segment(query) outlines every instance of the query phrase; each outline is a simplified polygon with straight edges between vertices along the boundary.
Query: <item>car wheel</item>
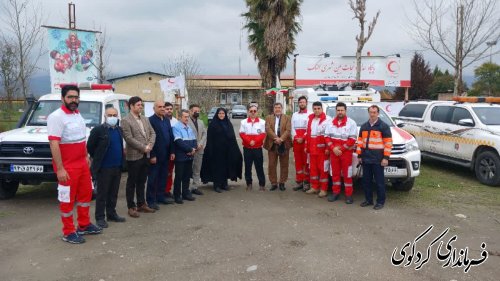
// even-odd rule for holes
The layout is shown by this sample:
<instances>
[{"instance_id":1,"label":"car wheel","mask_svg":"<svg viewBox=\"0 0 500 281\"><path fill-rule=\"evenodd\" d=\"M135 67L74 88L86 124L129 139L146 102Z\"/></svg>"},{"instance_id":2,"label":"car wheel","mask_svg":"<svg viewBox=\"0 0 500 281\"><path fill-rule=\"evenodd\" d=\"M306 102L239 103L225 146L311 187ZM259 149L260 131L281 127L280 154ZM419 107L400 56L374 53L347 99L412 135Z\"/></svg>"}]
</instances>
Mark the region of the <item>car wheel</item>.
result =
<instances>
[{"instance_id":1,"label":"car wheel","mask_svg":"<svg viewBox=\"0 0 500 281\"><path fill-rule=\"evenodd\" d=\"M413 188L415 180L415 178L410 178L410 179L393 182L392 185L396 190L401 191L409 191Z\"/></svg>"},{"instance_id":2,"label":"car wheel","mask_svg":"<svg viewBox=\"0 0 500 281\"><path fill-rule=\"evenodd\" d=\"M13 198L15 195L18 189L19 185L19 181L13 181L4 179L0 179L0 200L4 200Z\"/></svg>"},{"instance_id":3,"label":"car wheel","mask_svg":"<svg viewBox=\"0 0 500 281\"><path fill-rule=\"evenodd\" d=\"M498 155L494 152L490 151L487 151L480 153L475 162L475 172L476 176L481 183L487 185L492 186L496 186L500 185L500 159Z\"/></svg>"}]
</instances>

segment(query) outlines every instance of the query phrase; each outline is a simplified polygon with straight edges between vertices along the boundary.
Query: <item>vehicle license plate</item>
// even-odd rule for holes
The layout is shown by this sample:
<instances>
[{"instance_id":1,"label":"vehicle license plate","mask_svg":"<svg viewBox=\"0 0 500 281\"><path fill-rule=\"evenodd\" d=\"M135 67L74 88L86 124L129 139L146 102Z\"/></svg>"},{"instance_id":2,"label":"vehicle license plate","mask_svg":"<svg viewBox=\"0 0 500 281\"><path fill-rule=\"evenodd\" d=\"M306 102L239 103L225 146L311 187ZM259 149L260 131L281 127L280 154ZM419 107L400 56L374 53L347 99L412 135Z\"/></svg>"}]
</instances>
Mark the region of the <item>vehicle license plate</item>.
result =
<instances>
[{"instance_id":1,"label":"vehicle license plate","mask_svg":"<svg viewBox=\"0 0 500 281\"><path fill-rule=\"evenodd\" d=\"M11 172L24 172L39 173L43 173L43 166L41 165L16 165L12 164L11 167Z\"/></svg>"}]
</instances>

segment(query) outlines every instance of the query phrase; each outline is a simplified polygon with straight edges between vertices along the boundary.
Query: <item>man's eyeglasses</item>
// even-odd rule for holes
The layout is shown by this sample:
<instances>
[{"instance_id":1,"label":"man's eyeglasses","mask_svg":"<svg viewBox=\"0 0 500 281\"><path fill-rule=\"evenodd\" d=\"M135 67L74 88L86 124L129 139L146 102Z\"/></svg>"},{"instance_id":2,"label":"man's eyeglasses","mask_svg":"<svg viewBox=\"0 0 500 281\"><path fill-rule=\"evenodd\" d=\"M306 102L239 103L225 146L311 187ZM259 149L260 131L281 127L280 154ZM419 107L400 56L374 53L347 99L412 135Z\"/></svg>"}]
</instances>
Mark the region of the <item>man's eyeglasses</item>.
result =
<instances>
[{"instance_id":1,"label":"man's eyeglasses","mask_svg":"<svg viewBox=\"0 0 500 281\"><path fill-rule=\"evenodd\" d=\"M254 110L251 110L248 112L252 113L256 113L258 111Z\"/></svg>"},{"instance_id":2,"label":"man's eyeglasses","mask_svg":"<svg viewBox=\"0 0 500 281\"><path fill-rule=\"evenodd\" d=\"M110 117L118 117L118 114L108 114L105 116Z\"/></svg>"}]
</instances>

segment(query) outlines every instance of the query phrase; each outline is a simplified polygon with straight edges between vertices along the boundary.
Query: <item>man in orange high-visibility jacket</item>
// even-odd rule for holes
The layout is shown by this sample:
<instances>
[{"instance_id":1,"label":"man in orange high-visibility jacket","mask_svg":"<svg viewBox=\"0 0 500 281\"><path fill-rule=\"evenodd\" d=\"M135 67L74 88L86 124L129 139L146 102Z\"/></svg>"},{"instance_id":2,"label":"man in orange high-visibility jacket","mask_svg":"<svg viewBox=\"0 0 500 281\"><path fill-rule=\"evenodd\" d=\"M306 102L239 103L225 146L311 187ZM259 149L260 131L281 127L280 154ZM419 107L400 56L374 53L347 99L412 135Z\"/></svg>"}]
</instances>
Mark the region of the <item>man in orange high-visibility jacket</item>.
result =
<instances>
[{"instance_id":1,"label":"man in orange high-visibility jacket","mask_svg":"<svg viewBox=\"0 0 500 281\"><path fill-rule=\"evenodd\" d=\"M384 207L386 196L385 191L384 168L388 163L392 148L392 136L390 127L379 118L379 106L373 105L368 108L369 114L369 120L361 126L359 133L357 145L357 151L358 157L363 167L363 187L365 194L365 201L361 203L361 207L365 207L373 204L373 194L371 186L374 177L377 188L377 202L373 209L378 210Z\"/></svg>"},{"instance_id":2,"label":"man in orange high-visibility jacket","mask_svg":"<svg viewBox=\"0 0 500 281\"><path fill-rule=\"evenodd\" d=\"M319 192L318 197L326 197L328 185L328 172L329 165L324 164L328 159L326 148L324 133L327 125L332 120L323 111L321 102L313 102L313 113L309 117L306 135L306 151L309 155L309 159L310 179L311 189L306 192L309 194L315 194Z\"/></svg>"},{"instance_id":3,"label":"man in orange high-visibility jacket","mask_svg":"<svg viewBox=\"0 0 500 281\"><path fill-rule=\"evenodd\" d=\"M333 186L332 185L333 193L328 196L328 201L333 202L339 199L341 190L341 178L343 178L345 190L346 202L348 204L352 204L353 200L352 195L353 191L352 172L351 168L353 153L355 146L357 134L357 123L346 115L347 107L345 103L341 102L336 104L336 116L333 121L328 123L325 132L325 139L330 155L331 171Z\"/></svg>"}]
</instances>

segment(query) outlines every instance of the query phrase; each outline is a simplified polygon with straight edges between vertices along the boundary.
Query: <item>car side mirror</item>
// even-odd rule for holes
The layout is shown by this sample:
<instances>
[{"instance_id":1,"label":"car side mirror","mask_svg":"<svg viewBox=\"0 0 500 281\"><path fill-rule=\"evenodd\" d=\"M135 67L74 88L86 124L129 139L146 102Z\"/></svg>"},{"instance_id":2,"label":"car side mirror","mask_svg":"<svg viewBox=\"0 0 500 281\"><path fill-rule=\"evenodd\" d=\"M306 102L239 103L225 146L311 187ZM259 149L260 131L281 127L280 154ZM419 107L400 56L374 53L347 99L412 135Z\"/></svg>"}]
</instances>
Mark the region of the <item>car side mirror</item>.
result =
<instances>
[{"instance_id":1,"label":"car side mirror","mask_svg":"<svg viewBox=\"0 0 500 281\"><path fill-rule=\"evenodd\" d=\"M458 121L458 125L472 127L474 126L474 121L471 119L462 119Z\"/></svg>"}]
</instances>

